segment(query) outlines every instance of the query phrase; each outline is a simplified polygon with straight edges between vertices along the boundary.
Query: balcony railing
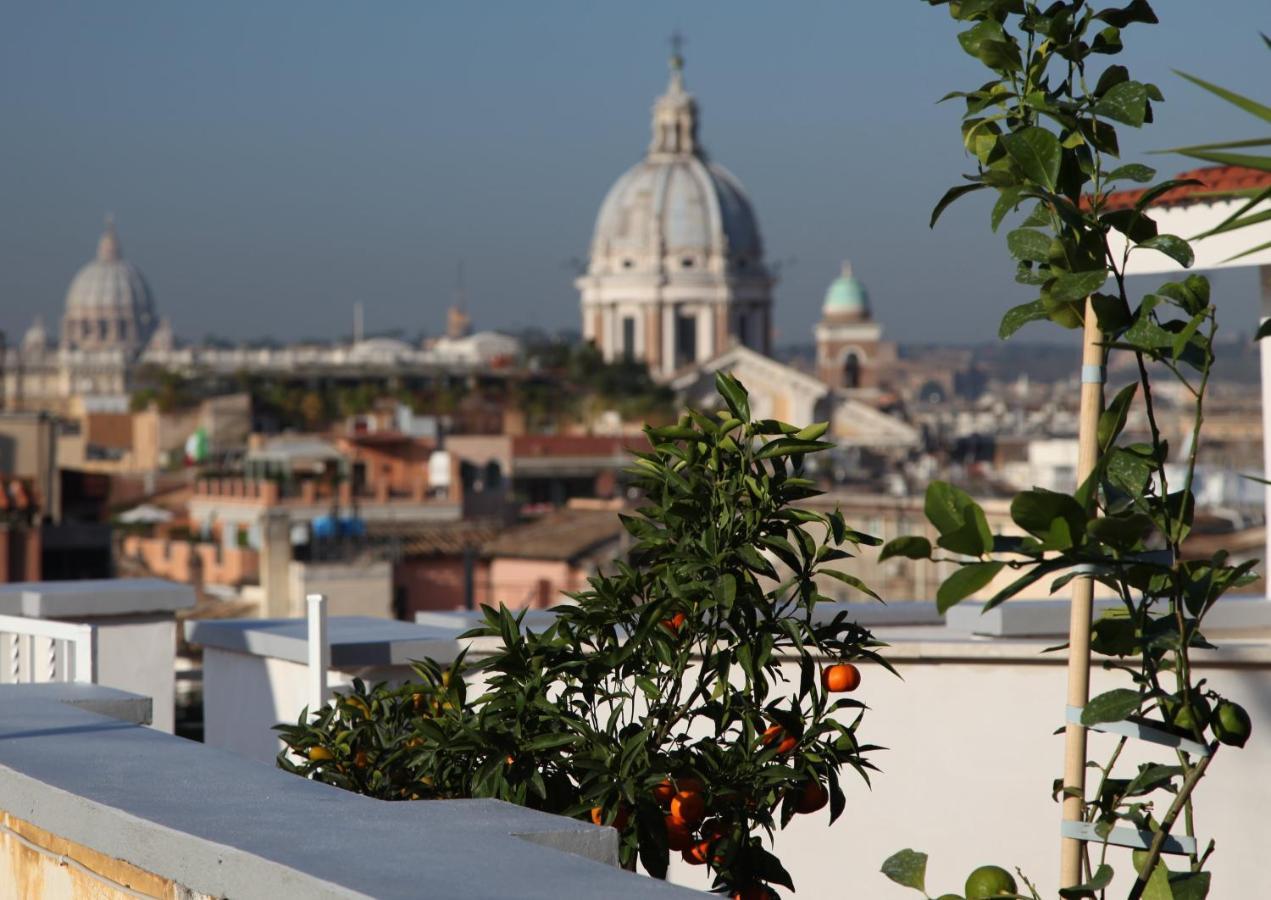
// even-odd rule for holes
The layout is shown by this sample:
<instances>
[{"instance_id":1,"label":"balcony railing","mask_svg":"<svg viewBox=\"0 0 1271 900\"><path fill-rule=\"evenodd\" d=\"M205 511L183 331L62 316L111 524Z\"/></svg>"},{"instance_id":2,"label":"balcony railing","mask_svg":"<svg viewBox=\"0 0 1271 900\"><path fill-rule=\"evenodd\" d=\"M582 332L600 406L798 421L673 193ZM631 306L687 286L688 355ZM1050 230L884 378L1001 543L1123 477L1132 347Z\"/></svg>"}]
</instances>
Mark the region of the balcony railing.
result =
<instances>
[{"instance_id":1,"label":"balcony railing","mask_svg":"<svg viewBox=\"0 0 1271 900\"><path fill-rule=\"evenodd\" d=\"M96 683L96 628L92 625L6 615L0 615L0 659L4 660L0 673L0 681L11 683L48 683L55 682Z\"/></svg>"}]
</instances>

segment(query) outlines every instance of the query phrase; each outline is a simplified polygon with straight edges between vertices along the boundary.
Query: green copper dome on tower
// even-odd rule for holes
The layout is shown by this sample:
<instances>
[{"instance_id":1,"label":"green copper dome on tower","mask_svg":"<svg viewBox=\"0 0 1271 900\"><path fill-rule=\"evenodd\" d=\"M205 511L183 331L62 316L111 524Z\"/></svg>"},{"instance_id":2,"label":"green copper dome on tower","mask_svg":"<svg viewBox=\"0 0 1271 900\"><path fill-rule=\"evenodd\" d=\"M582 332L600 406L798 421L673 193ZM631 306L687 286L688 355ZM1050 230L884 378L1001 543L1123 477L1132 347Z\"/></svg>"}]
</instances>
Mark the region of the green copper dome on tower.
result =
<instances>
[{"instance_id":1,"label":"green copper dome on tower","mask_svg":"<svg viewBox=\"0 0 1271 900\"><path fill-rule=\"evenodd\" d=\"M871 314L867 292L859 280L854 277L850 263L844 262L841 275L833 281L826 292L823 308L823 314L844 317L869 318Z\"/></svg>"}]
</instances>

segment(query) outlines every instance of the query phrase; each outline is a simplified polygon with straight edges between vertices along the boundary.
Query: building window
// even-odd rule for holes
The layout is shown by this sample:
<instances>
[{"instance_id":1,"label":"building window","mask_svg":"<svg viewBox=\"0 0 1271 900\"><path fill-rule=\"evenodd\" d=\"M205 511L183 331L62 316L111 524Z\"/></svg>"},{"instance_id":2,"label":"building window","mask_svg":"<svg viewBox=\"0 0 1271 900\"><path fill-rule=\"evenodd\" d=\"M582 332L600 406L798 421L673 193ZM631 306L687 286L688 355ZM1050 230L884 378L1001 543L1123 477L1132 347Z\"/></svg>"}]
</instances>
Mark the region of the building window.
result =
<instances>
[{"instance_id":1,"label":"building window","mask_svg":"<svg viewBox=\"0 0 1271 900\"><path fill-rule=\"evenodd\" d=\"M688 257L684 257L681 261L682 268L692 268L694 265L694 260Z\"/></svg>"},{"instance_id":2,"label":"building window","mask_svg":"<svg viewBox=\"0 0 1271 900\"><path fill-rule=\"evenodd\" d=\"M635 331L636 323L634 318L629 316L622 319L622 331L621 346L623 359L629 361L635 357Z\"/></svg>"},{"instance_id":3,"label":"building window","mask_svg":"<svg viewBox=\"0 0 1271 900\"><path fill-rule=\"evenodd\" d=\"M627 269L632 268L634 264L632 259L624 259L622 262L622 268Z\"/></svg>"},{"instance_id":4,"label":"building window","mask_svg":"<svg viewBox=\"0 0 1271 900\"><path fill-rule=\"evenodd\" d=\"M860 386L861 374L861 363L858 355L854 352L849 352L844 362L844 386L850 388L857 388Z\"/></svg>"},{"instance_id":5,"label":"building window","mask_svg":"<svg viewBox=\"0 0 1271 900\"><path fill-rule=\"evenodd\" d=\"M677 315L675 341L677 366L691 364L697 361L697 317L692 315Z\"/></svg>"}]
</instances>

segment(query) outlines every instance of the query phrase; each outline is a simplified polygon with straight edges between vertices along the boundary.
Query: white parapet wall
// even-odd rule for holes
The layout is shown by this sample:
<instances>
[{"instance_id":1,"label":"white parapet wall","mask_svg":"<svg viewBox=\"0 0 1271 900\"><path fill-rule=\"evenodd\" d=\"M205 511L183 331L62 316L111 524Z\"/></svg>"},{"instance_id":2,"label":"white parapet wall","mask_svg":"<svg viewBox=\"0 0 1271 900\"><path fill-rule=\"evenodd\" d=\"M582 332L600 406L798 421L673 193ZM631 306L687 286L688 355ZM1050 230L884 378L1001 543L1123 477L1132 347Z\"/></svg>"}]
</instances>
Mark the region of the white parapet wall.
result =
<instances>
[{"instance_id":1,"label":"white parapet wall","mask_svg":"<svg viewBox=\"0 0 1271 900\"><path fill-rule=\"evenodd\" d=\"M271 727L281 722L294 722L309 703L307 655L307 627L304 619L195 620L185 624L186 639L203 648L204 742L271 765L283 745ZM452 660L459 650L456 630L368 617L331 616L328 625L331 660L327 684L336 691L349 686L356 677L370 683L381 681L402 682L412 677L411 661L426 658Z\"/></svg>"},{"instance_id":2,"label":"white parapet wall","mask_svg":"<svg viewBox=\"0 0 1271 900\"><path fill-rule=\"evenodd\" d=\"M138 726L149 704L139 698L89 684L0 685L0 898L149 897L324 900L328 898L435 898L544 900L590 897L639 900L700 895L617 869L617 832L491 800L402 802L377 801L250 762L239 756Z\"/></svg>"},{"instance_id":3,"label":"white parapet wall","mask_svg":"<svg viewBox=\"0 0 1271 900\"><path fill-rule=\"evenodd\" d=\"M889 645L883 650L901 676L863 663L864 682L854 696L870 705L859 738L886 747L869 757L880 769L868 787L853 771L843 773L848 811L829 829L826 812L799 817L776 837L776 851L796 879L800 896L814 898L848 896L902 900L913 893L891 884L878 871L883 859L907 846L930 851L930 893L959 892L969 870L986 863L1022 868L1050 897L1057 882L1060 808L1051 801L1051 784L1062 768L1063 741L1053 733L1064 723L1065 656L1045 649L1064 642L1066 604L1013 600L1002 615L981 615L981 606L968 605L947 626L930 603L848 604L849 613ZM1260 862L1266 835L1262 812L1271 806L1271 705L1271 603L1261 598L1230 598L1214 617L1212 638L1221 649L1195 652L1192 660L1211 688L1247 707L1254 720L1254 737L1245 749L1222 748L1199 794L1196 818L1201 836L1215 839L1213 900L1271 897L1271 871ZM306 702L304 620L191 623L187 634L204 645L208 740L268 763L280 747L270 726L295 717ZM475 660L494 646L493 639L457 640L476 620L475 613L420 613L418 624L332 618L332 685L354 676L406 678L411 660L426 656L449 661L465 642ZM706 871L674 862L671 879L700 890L709 887ZM1114 896L1124 896L1130 865L1128 851L1111 849L1108 858L1119 874ZM1124 675L1095 669L1091 695L1129 683ZM1135 764L1150 757L1137 745L1122 754L1122 771L1133 775ZM1090 759L1105 760L1114 739L1092 734ZM528 612L525 626L540 629L551 621L552 612ZM1170 765L1172 751L1153 747L1152 758ZM799 675L791 661L782 671L795 684ZM827 604L820 612L831 616L840 607Z\"/></svg>"},{"instance_id":4,"label":"white parapet wall","mask_svg":"<svg viewBox=\"0 0 1271 900\"><path fill-rule=\"evenodd\" d=\"M149 697L153 702L153 727L171 733L174 728L176 625L176 612L194 606L195 596L192 587L161 579L145 578L16 583L0 586L0 614L88 624L96 627L97 683Z\"/></svg>"}]
</instances>

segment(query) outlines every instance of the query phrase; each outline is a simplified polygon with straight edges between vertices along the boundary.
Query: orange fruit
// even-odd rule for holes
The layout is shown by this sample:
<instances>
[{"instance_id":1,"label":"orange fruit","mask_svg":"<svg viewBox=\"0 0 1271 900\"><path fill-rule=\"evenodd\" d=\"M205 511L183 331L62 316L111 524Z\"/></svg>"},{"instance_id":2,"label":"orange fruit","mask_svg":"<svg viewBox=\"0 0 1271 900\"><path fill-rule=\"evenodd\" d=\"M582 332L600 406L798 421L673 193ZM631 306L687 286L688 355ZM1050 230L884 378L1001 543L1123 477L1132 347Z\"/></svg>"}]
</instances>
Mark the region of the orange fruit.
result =
<instances>
[{"instance_id":1,"label":"orange fruit","mask_svg":"<svg viewBox=\"0 0 1271 900\"><path fill-rule=\"evenodd\" d=\"M700 779L690 776L682 776L675 779L676 792L691 792L702 793L704 790L704 784Z\"/></svg>"},{"instance_id":2,"label":"orange fruit","mask_svg":"<svg viewBox=\"0 0 1271 900\"><path fill-rule=\"evenodd\" d=\"M691 827L701 822L705 814L706 808L705 800L701 794L695 791L680 791L671 799L670 814Z\"/></svg>"},{"instance_id":3,"label":"orange fruit","mask_svg":"<svg viewBox=\"0 0 1271 900\"><path fill-rule=\"evenodd\" d=\"M315 746L310 748L307 755L310 761L321 761L334 759L334 756L329 749L319 746Z\"/></svg>"},{"instance_id":4,"label":"orange fruit","mask_svg":"<svg viewBox=\"0 0 1271 900\"><path fill-rule=\"evenodd\" d=\"M766 746L781 738L776 748L778 754L787 754L796 747L798 742L797 738L788 734L782 726L774 725L766 729L762 737L762 743Z\"/></svg>"},{"instance_id":5,"label":"orange fruit","mask_svg":"<svg viewBox=\"0 0 1271 900\"><path fill-rule=\"evenodd\" d=\"M817 780L811 780L804 785L795 801L795 811L801 814L810 814L823 808L829 800L829 794L826 788Z\"/></svg>"},{"instance_id":6,"label":"orange fruit","mask_svg":"<svg viewBox=\"0 0 1271 900\"><path fill-rule=\"evenodd\" d=\"M691 865L701 865L705 864L710 856L710 847L711 845L709 841L700 841L686 848L682 852L682 857L685 862Z\"/></svg>"},{"instance_id":7,"label":"orange fruit","mask_svg":"<svg viewBox=\"0 0 1271 900\"><path fill-rule=\"evenodd\" d=\"M686 620L685 614L681 612L677 612L671 618L661 620L660 624L671 632L678 633L683 626Z\"/></svg>"},{"instance_id":8,"label":"orange fruit","mask_svg":"<svg viewBox=\"0 0 1271 900\"><path fill-rule=\"evenodd\" d=\"M655 800L661 808L665 809L669 808L670 802L676 793L676 789L671 783L669 779L665 779L652 789L652 794Z\"/></svg>"},{"instance_id":9,"label":"orange fruit","mask_svg":"<svg viewBox=\"0 0 1271 900\"><path fill-rule=\"evenodd\" d=\"M691 830L684 822L673 816L667 815L665 819L668 849L672 851L682 851L693 845L694 839Z\"/></svg>"},{"instance_id":10,"label":"orange fruit","mask_svg":"<svg viewBox=\"0 0 1271 900\"><path fill-rule=\"evenodd\" d=\"M368 762L368 756L367 752L363 750L359 750L355 755L354 763L357 768L365 768Z\"/></svg>"},{"instance_id":11,"label":"orange fruit","mask_svg":"<svg viewBox=\"0 0 1271 900\"><path fill-rule=\"evenodd\" d=\"M851 663L841 663L828 667L822 671L822 682L824 689L830 692L849 692L855 690L861 682L861 677L859 669Z\"/></svg>"},{"instance_id":12,"label":"orange fruit","mask_svg":"<svg viewBox=\"0 0 1271 900\"><path fill-rule=\"evenodd\" d=\"M607 823L620 831L624 829L629 819L629 810L624 806L620 806L616 814L613 823ZM596 806L591 809L591 817L593 824L599 826L606 825L604 809L600 806Z\"/></svg>"}]
</instances>

